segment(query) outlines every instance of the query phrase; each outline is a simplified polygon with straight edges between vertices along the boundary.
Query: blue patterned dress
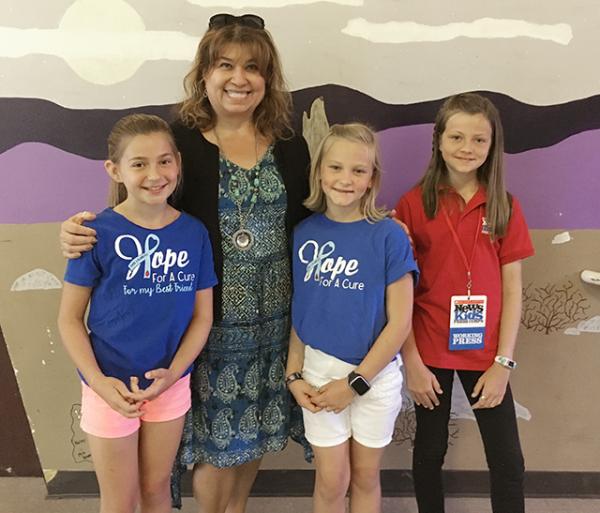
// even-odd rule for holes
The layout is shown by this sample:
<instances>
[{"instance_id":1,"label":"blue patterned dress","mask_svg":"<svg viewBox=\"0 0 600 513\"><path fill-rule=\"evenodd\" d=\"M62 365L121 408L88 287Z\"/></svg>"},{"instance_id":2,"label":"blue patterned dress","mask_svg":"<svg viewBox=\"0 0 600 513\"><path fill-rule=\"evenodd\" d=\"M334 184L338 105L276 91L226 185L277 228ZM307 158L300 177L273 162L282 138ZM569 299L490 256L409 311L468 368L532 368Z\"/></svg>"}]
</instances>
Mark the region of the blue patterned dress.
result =
<instances>
[{"instance_id":1,"label":"blue patterned dress","mask_svg":"<svg viewBox=\"0 0 600 513\"><path fill-rule=\"evenodd\" d=\"M267 452L279 451L285 448L289 435L309 449L304 437L301 410L291 399L285 385L285 368L290 329L291 273L288 242L285 228L286 194L282 179L277 169L271 146L252 169L244 169L220 156L219 217L224 260L222 288L223 292L222 320L214 324L205 347L197 361L197 366L192 376L192 408L187 415L178 458L179 464L209 463L218 468L236 466L260 458ZM253 233L255 238L253 246L244 252L235 248L231 237L242 225ZM177 484L173 488L174 504L178 502L179 490Z\"/></svg>"}]
</instances>

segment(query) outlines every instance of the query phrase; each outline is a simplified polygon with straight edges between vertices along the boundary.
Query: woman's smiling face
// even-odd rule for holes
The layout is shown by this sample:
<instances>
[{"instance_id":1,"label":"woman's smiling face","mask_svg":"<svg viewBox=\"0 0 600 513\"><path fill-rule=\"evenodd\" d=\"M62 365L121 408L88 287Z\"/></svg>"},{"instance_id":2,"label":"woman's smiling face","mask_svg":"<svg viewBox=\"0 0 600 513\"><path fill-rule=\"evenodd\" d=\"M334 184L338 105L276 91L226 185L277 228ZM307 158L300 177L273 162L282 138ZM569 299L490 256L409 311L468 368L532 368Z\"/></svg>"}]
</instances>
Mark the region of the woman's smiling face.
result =
<instances>
[{"instance_id":1,"label":"woman's smiling face","mask_svg":"<svg viewBox=\"0 0 600 513\"><path fill-rule=\"evenodd\" d=\"M224 47L222 53L216 61L214 66L205 77L205 87L207 96L213 109L218 117L243 116L252 116L255 110L265 96L265 79L261 74L256 60L245 47L237 44L229 44Z\"/></svg>"}]
</instances>

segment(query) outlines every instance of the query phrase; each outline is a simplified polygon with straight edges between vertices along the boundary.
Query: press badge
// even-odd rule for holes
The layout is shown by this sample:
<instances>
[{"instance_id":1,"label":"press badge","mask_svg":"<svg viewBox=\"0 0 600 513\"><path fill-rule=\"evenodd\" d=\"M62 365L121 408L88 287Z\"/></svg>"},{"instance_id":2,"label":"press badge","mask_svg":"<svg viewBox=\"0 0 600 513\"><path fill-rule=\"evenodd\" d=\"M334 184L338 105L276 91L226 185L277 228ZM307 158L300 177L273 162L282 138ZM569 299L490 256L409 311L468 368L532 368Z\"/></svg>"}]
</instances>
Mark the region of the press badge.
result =
<instances>
[{"instance_id":1,"label":"press badge","mask_svg":"<svg viewBox=\"0 0 600 513\"><path fill-rule=\"evenodd\" d=\"M460 350L484 349L484 341L486 317L487 296L481 295L477 296L451 296L450 323L449 348L451 351Z\"/></svg>"}]
</instances>

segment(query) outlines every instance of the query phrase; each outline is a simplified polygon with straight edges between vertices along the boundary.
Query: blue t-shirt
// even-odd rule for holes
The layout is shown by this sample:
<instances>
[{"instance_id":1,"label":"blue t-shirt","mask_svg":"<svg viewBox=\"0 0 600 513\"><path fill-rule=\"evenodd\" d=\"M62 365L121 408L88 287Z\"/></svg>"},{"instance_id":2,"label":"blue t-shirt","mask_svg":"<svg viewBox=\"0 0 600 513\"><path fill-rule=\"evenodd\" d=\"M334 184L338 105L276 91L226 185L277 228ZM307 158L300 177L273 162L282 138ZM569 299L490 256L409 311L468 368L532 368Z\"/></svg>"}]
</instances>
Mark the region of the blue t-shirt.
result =
<instances>
[{"instance_id":1,"label":"blue t-shirt","mask_svg":"<svg viewBox=\"0 0 600 513\"><path fill-rule=\"evenodd\" d=\"M418 278L418 271L408 239L402 228L389 218L373 223L364 220L348 223L341 223L330 220L323 214L314 214L297 226L294 232L293 271L294 291L292 305L292 320L294 328L303 343L351 364L359 364L366 355L386 324L385 297L386 286L396 281L409 272L413 273L415 283Z\"/></svg>"},{"instance_id":2,"label":"blue t-shirt","mask_svg":"<svg viewBox=\"0 0 600 513\"><path fill-rule=\"evenodd\" d=\"M73 284L93 288L87 324L94 353L99 366L105 375L121 379L128 387L130 375L140 379L140 388L146 388L151 382L143 377L146 371L157 368L168 368L178 348L182 337L190 322L194 308L196 291L212 287L217 283L208 232L201 222L183 212L173 223L159 229L148 229L138 226L111 209L106 209L93 221L85 224L96 230L98 241L92 250L83 254L80 258L68 261L64 279Z\"/></svg>"}]
</instances>

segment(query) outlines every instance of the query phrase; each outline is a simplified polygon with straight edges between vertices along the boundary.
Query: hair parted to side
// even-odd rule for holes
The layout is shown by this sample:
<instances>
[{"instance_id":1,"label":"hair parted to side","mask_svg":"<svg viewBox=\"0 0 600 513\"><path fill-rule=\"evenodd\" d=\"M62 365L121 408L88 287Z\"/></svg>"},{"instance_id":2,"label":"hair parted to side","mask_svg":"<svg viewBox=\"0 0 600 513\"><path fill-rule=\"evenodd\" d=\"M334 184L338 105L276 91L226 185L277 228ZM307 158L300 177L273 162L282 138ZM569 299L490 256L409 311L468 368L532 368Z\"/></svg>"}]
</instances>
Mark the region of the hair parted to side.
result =
<instances>
[{"instance_id":1,"label":"hair parted to side","mask_svg":"<svg viewBox=\"0 0 600 513\"><path fill-rule=\"evenodd\" d=\"M216 125L216 115L207 98L204 79L216 64L226 46L232 44L239 45L247 49L255 60L261 75L265 80L265 96L254 112L254 122L257 130L266 137L276 139L289 138L293 132L291 128L292 99L284 78L280 58L272 38L267 30L253 28L237 24L231 24L218 28L208 30L199 43L192 67L184 79L185 98L178 108L179 117L186 126L204 131L209 130Z\"/></svg>"},{"instance_id":2,"label":"hair parted to side","mask_svg":"<svg viewBox=\"0 0 600 513\"><path fill-rule=\"evenodd\" d=\"M376 206L375 201L380 188L382 169L376 137L374 132L366 125L359 123L351 123L347 124L335 124L330 127L329 131L320 143L312 160L309 182L310 186L310 195L304 202L305 207L316 212L325 212L327 207L326 198L321 185L320 170L324 157L336 140L342 139L352 142L364 144L368 147L372 157L372 173L371 186L361 199L361 213L365 219L371 222L376 222L386 217L387 211Z\"/></svg>"},{"instance_id":3,"label":"hair parted to side","mask_svg":"<svg viewBox=\"0 0 600 513\"><path fill-rule=\"evenodd\" d=\"M490 123L492 130L492 140L487 159L477 172L477 180L486 188L486 220L490 227L490 232L492 239L505 235L509 221L511 208L509 198L505 188L503 160L504 146L504 135L499 113L497 109L490 100L476 93L462 93L450 97L444 102L437 114L433 133L432 148L432 155L425 174L419 183L422 189L422 198L426 215L431 219L436 215L438 210L440 189L443 185L447 185L447 169L440 150L441 137L445 130L448 119L456 113L466 113L471 115L482 114Z\"/></svg>"},{"instance_id":4,"label":"hair parted to side","mask_svg":"<svg viewBox=\"0 0 600 513\"><path fill-rule=\"evenodd\" d=\"M168 139L173 151L174 155L178 157L178 152L173 133L168 123L158 116L146 114L136 113L124 117L118 120L112 128L107 140L108 148L108 160L112 161L114 164L118 164L121 159L129 141L137 135L146 135L154 133L163 133ZM108 205L113 207L123 202L127 197L127 192L125 186L121 183L111 180L109 188ZM178 183L173 195L177 193L180 187L182 178L181 168L178 177Z\"/></svg>"}]
</instances>

